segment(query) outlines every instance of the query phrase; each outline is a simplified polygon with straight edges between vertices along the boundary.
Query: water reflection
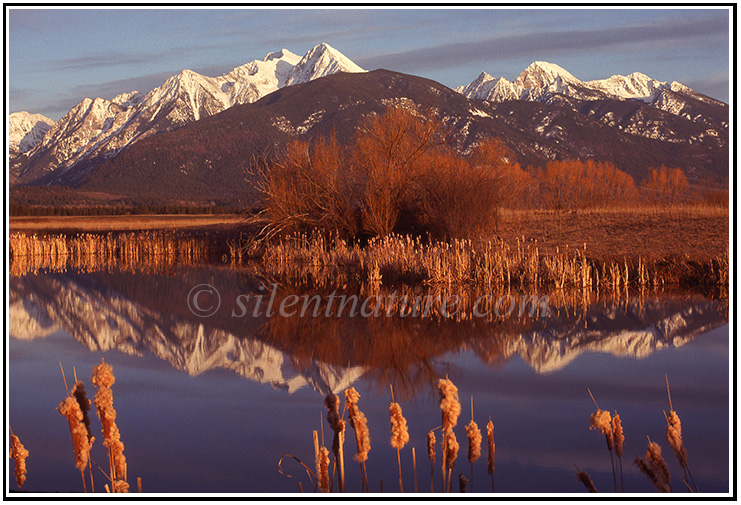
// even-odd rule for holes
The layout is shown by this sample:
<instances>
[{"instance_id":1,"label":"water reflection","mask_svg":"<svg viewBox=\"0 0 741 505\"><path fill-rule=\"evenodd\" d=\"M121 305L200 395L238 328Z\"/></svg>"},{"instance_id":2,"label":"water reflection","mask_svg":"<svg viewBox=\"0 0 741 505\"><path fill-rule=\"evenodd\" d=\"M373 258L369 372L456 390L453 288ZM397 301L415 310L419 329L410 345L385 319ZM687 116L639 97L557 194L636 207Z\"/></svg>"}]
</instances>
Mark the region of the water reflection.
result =
<instances>
[{"instance_id":1,"label":"water reflection","mask_svg":"<svg viewBox=\"0 0 741 505\"><path fill-rule=\"evenodd\" d=\"M10 276L10 336L19 339L43 338L61 329L90 350L118 350L135 356L150 353L193 376L215 369L226 369L252 381L267 384L290 393L307 386L321 393L336 392L361 378L385 389L390 383L402 399L430 390L435 380L446 373L445 354L471 352L486 364L500 365L518 356L540 374L560 370L586 351L641 358L661 348L680 346L700 335L727 322L727 301L710 300L698 295L669 296L632 294L604 299L592 293L550 293L550 313L546 316L495 318L471 318L472 304L481 296L480 292L461 293L458 317L383 317L264 317L233 317L240 312L235 302L240 295L265 295L268 282L227 268L205 267L201 268L177 268L169 274L110 270L85 273L74 270ZM198 283L216 287L223 303L212 317L199 317L188 309L187 295ZM331 292L303 291L280 285L275 292L274 307L291 295L318 295L325 301ZM342 293L369 296L368 289L348 287ZM423 287L406 289L409 296L429 294Z\"/></svg>"}]
</instances>

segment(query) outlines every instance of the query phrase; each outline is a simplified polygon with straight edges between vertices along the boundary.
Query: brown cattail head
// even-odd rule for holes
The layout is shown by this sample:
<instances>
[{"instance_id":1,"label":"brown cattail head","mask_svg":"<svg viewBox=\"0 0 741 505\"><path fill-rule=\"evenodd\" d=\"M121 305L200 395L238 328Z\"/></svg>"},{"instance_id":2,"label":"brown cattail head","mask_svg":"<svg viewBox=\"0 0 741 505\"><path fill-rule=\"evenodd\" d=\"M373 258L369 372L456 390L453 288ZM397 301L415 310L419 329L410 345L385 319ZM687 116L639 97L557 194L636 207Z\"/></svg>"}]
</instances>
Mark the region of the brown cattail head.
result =
<instances>
[{"instance_id":1,"label":"brown cattail head","mask_svg":"<svg viewBox=\"0 0 741 505\"><path fill-rule=\"evenodd\" d=\"M667 430L666 437L671 447L680 463L684 468L687 464L687 452L683 445L681 421L676 412L672 410L667 417Z\"/></svg>"},{"instance_id":2,"label":"brown cattail head","mask_svg":"<svg viewBox=\"0 0 741 505\"><path fill-rule=\"evenodd\" d=\"M643 459L637 456L634 461L634 462L641 472L649 478L656 488L663 492L671 492L671 491L667 483L666 483L659 477L654 469Z\"/></svg>"},{"instance_id":3,"label":"brown cattail head","mask_svg":"<svg viewBox=\"0 0 741 505\"><path fill-rule=\"evenodd\" d=\"M617 412L612 419L612 425L615 448L616 454L618 458L621 458L623 453L624 438L621 420Z\"/></svg>"},{"instance_id":4,"label":"brown cattail head","mask_svg":"<svg viewBox=\"0 0 741 505\"><path fill-rule=\"evenodd\" d=\"M608 448L611 452L613 445L613 441L612 420L610 412L598 409L598 410L590 416L590 429L597 429L601 431L601 433L605 435Z\"/></svg>"},{"instance_id":5,"label":"brown cattail head","mask_svg":"<svg viewBox=\"0 0 741 505\"><path fill-rule=\"evenodd\" d=\"M126 481L122 480L115 480L113 483L113 492L116 493L129 493L129 485Z\"/></svg>"},{"instance_id":6,"label":"brown cattail head","mask_svg":"<svg viewBox=\"0 0 741 505\"><path fill-rule=\"evenodd\" d=\"M360 395L354 387L348 387L344 392L345 399L349 414L351 422L351 426L353 425L352 418L356 416L358 411L357 405Z\"/></svg>"},{"instance_id":7,"label":"brown cattail head","mask_svg":"<svg viewBox=\"0 0 741 505\"><path fill-rule=\"evenodd\" d=\"M21 491L26 479L27 470L25 461L29 454L29 452L22 444L17 436L11 433L11 449L9 455L9 457L14 459L15 465L15 475L16 483Z\"/></svg>"},{"instance_id":8,"label":"brown cattail head","mask_svg":"<svg viewBox=\"0 0 741 505\"><path fill-rule=\"evenodd\" d=\"M124 445L120 439L120 433L116 423L117 414L113 405L113 394L110 388L115 382L112 367L101 360L101 364L93 368L91 380L98 388L93 400L96 407L97 414L101 421L104 440L104 444L108 449L110 457L112 476L113 480L126 480L126 459L123 453Z\"/></svg>"},{"instance_id":9,"label":"brown cattail head","mask_svg":"<svg viewBox=\"0 0 741 505\"><path fill-rule=\"evenodd\" d=\"M430 461L434 464L436 461L436 454L435 450L436 438L433 430L430 430L427 435L427 445L428 457Z\"/></svg>"},{"instance_id":10,"label":"brown cattail head","mask_svg":"<svg viewBox=\"0 0 741 505\"><path fill-rule=\"evenodd\" d=\"M469 441L468 456L468 461L472 463L479 459L481 455L482 434L476 423L472 419L466 427L466 433Z\"/></svg>"},{"instance_id":11,"label":"brown cattail head","mask_svg":"<svg viewBox=\"0 0 741 505\"><path fill-rule=\"evenodd\" d=\"M112 366L105 363L103 359L101 359L101 364L93 368L93 371L91 379L94 385L98 387L103 387L110 388L115 382L115 378L112 371Z\"/></svg>"},{"instance_id":12,"label":"brown cattail head","mask_svg":"<svg viewBox=\"0 0 741 505\"><path fill-rule=\"evenodd\" d=\"M340 419L339 408L339 398L336 394L329 393L325 399L325 405L328 410L327 419L330 426L335 432L339 430L339 423Z\"/></svg>"},{"instance_id":13,"label":"brown cattail head","mask_svg":"<svg viewBox=\"0 0 741 505\"><path fill-rule=\"evenodd\" d=\"M668 485L671 479L671 476L667 465L661 454L661 447L654 442L649 441L649 443L646 452L646 458L654 469L659 478Z\"/></svg>"},{"instance_id":14,"label":"brown cattail head","mask_svg":"<svg viewBox=\"0 0 741 505\"><path fill-rule=\"evenodd\" d=\"M487 434L488 451L487 466L487 473L491 475L495 472L495 447L493 435L493 430L494 428L493 423L490 418L486 426Z\"/></svg>"},{"instance_id":15,"label":"brown cattail head","mask_svg":"<svg viewBox=\"0 0 741 505\"><path fill-rule=\"evenodd\" d=\"M459 449L459 444L457 441L455 434L452 429L445 433L445 449L446 453L445 455L446 459L445 462L447 469L451 469L454 467L457 457Z\"/></svg>"},{"instance_id":16,"label":"brown cattail head","mask_svg":"<svg viewBox=\"0 0 741 505\"><path fill-rule=\"evenodd\" d=\"M79 470L83 471L88 464L90 448L90 443L87 435L87 431L83 422L83 415L75 397L69 396L59 404L58 411L68 420L75 455L76 465Z\"/></svg>"},{"instance_id":17,"label":"brown cattail head","mask_svg":"<svg viewBox=\"0 0 741 505\"><path fill-rule=\"evenodd\" d=\"M90 426L90 420L88 412L89 412L92 401L87 397L83 382L78 380L70 393L77 401L83 416L82 421L86 429L88 438L91 445L94 440Z\"/></svg>"},{"instance_id":18,"label":"brown cattail head","mask_svg":"<svg viewBox=\"0 0 741 505\"><path fill-rule=\"evenodd\" d=\"M596 493L598 492L595 486L587 472L583 472L577 471L577 480L583 484L590 493Z\"/></svg>"},{"instance_id":19,"label":"brown cattail head","mask_svg":"<svg viewBox=\"0 0 741 505\"><path fill-rule=\"evenodd\" d=\"M466 493L467 491L467 486L469 482L469 481L462 472L459 475L459 489L460 493Z\"/></svg>"},{"instance_id":20,"label":"brown cattail head","mask_svg":"<svg viewBox=\"0 0 741 505\"><path fill-rule=\"evenodd\" d=\"M329 393L325 399L325 405L328 409L327 420L334 433L332 451L337 455L339 451L340 439L340 434L344 434L345 428L345 422L340 418L339 409L339 396Z\"/></svg>"},{"instance_id":21,"label":"brown cattail head","mask_svg":"<svg viewBox=\"0 0 741 505\"><path fill-rule=\"evenodd\" d=\"M320 449L318 467L318 475L320 486L323 492L329 492L329 452L326 447L322 446Z\"/></svg>"},{"instance_id":22,"label":"brown cattail head","mask_svg":"<svg viewBox=\"0 0 741 505\"><path fill-rule=\"evenodd\" d=\"M349 415L350 424L353 428L356 436L357 452L353 459L361 463L365 462L368 458L368 454L371 448L369 432L365 415L359 409L356 405L361 395L352 387L345 389L344 394Z\"/></svg>"},{"instance_id":23,"label":"brown cattail head","mask_svg":"<svg viewBox=\"0 0 741 505\"><path fill-rule=\"evenodd\" d=\"M458 388L448 379L440 379L438 383L438 387L440 395L440 407L442 411L442 427L444 433L456 426L458 417L461 412L461 406L458 397Z\"/></svg>"},{"instance_id":24,"label":"brown cattail head","mask_svg":"<svg viewBox=\"0 0 741 505\"><path fill-rule=\"evenodd\" d=\"M401 407L398 403L392 402L390 405L391 439L391 444L394 449L402 449L409 440L408 428L406 419L403 416Z\"/></svg>"}]
</instances>

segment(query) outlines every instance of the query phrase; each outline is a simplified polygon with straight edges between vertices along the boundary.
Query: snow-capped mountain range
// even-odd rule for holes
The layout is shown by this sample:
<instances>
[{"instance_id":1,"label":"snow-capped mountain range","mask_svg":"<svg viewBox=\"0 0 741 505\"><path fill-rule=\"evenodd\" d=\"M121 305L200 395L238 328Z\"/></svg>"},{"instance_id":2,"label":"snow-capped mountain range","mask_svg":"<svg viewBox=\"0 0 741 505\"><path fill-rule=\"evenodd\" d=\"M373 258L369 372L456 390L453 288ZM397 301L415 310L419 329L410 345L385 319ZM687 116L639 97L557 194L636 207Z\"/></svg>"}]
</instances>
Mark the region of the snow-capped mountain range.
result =
<instances>
[{"instance_id":1,"label":"snow-capped mountain range","mask_svg":"<svg viewBox=\"0 0 741 505\"><path fill-rule=\"evenodd\" d=\"M73 184L85 178L93 168L141 140L214 115L238 104L252 103L282 88L312 81L342 72L361 73L365 71L331 46L323 43L314 47L302 57L284 49L236 68L220 77L208 77L186 69L146 94L134 90L109 100L102 98L84 98L56 123L42 116L21 112L10 115L10 183L52 184ZM558 65L537 61L529 65L513 82L484 73L469 84L454 90L472 101L483 100L491 104L526 101L567 108L578 114L589 116L610 127L628 134L675 143L699 143L710 137L721 138L728 134L728 105L694 91L678 82L662 82L637 72L625 76L615 75L604 80L582 81ZM667 126L666 117L651 115L656 110L687 120L694 128ZM555 155L538 138L529 142L550 159ZM616 109L614 104L626 105L643 106L642 110ZM290 130L293 136L304 135L305 129ZM314 123L324 119L320 111L315 111ZM595 146L587 146L579 151L592 152ZM472 103L470 109L479 110L482 106Z\"/></svg>"},{"instance_id":2,"label":"snow-capped mountain range","mask_svg":"<svg viewBox=\"0 0 741 505\"><path fill-rule=\"evenodd\" d=\"M156 133L166 131L215 114L238 104L251 103L282 87L306 82L338 72L364 72L364 70L327 44L319 44L301 57L285 49L268 54L263 60L256 60L238 67L220 77L208 77L190 70L184 70L168 79L160 86L145 94L135 91L117 96L111 100L100 98L84 98L56 123L42 116L32 116L24 112L10 116L11 131L16 132L12 138L23 138L23 153L29 162L16 174L22 179L36 179L50 173L59 176L82 162L110 158L133 143ZM39 123L54 125L42 135L28 135ZM37 122L31 125L27 117L38 117ZM71 179L75 179L84 174L77 173Z\"/></svg>"},{"instance_id":3,"label":"snow-capped mountain range","mask_svg":"<svg viewBox=\"0 0 741 505\"><path fill-rule=\"evenodd\" d=\"M723 103L701 94L675 81L670 83L659 81L639 72L634 72L627 76L614 75L606 79L587 81L580 80L558 65L541 61L531 63L513 82L501 77L497 79L484 72L468 85L454 88L468 98L498 102L513 100L526 100L546 102L556 94L588 101L604 99L621 100L637 100L692 121L712 124L711 120L699 114L694 115L679 102L677 95L681 94L711 105L723 106ZM727 122L718 126L727 127Z\"/></svg>"}]
</instances>

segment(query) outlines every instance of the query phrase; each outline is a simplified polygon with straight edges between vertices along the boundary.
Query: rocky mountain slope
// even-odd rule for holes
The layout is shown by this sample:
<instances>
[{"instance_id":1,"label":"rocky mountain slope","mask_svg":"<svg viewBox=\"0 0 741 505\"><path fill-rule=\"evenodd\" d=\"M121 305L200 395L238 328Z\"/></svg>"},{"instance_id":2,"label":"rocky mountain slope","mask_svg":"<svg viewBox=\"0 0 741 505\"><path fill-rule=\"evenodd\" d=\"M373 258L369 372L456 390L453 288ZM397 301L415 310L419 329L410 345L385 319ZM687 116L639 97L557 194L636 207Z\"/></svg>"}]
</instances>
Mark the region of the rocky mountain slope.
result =
<instances>
[{"instance_id":1,"label":"rocky mountain slope","mask_svg":"<svg viewBox=\"0 0 741 505\"><path fill-rule=\"evenodd\" d=\"M327 44L320 44L301 57L285 49L268 55L261 61L256 60L236 68L227 74L213 78L185 69L145 95L137 91L117 96L113 100L85 98L68 112L61 120L25 151L11 167L11 173L18 181L43 183L56 182L70 183L80 179L89 167L116 154L141 139L211 116L237 104L250 103L282 87L310 81L337 72L363 72L363 70Z\"/></svg>"},{"instance_id":2,"label":"rocky mountain slope","mask_svg":"<svg viewBox=\"0 0 741 505\"><path fill-rule=\"evenodd\" d=\"M171 132L144 139L115 157L97 165L78 186L87 190L131 195L149 192L185 199L227 199L247 196L253 190L246 170L253 161L280 150L291 139L311 140L321 135L336 134L341 143L350 142L360 121L371 114L383 112L391 105L416 108L440 116L450 134L449 141L462 153L466 153L476 144L487 137L499 137L517 153L521 164L539 166L552 159L594 159L610 161L640 181L646 176L648 167L664 164L683 168L692 178L706 180L722 180L728 172L727 132L718 132L708 125L691 121L641 102L616 100L586 101L558 94L547 102L515 100L496 103L469 99L434 81L389 71L378 70L365 73L340 73L306 83L283 88L254 103L239 105Z\"/></svg>"}]
</instances>

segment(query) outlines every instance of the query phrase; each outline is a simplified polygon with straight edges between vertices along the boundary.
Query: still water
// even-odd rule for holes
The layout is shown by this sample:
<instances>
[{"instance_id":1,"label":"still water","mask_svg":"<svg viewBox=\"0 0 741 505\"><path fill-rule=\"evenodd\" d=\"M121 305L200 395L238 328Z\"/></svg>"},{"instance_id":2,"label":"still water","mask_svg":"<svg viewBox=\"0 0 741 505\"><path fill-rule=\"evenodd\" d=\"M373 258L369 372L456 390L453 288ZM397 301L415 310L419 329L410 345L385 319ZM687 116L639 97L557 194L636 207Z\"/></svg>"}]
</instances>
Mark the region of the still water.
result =
<instances>
[{"instance_id":1,"label":"still water","mask_svg":"<svg viewBox=\"0 0 741 505\"><path fill-rule=\"evenodd\" d=\"M550 311L545 317L455 321L430 318L329 318L233 317L239 294L258 294L269 282L227 268L173 268L169 272L103 271L86 273L74 270L17 274L9 278L8 422L29 451L26 492L80 492L82 485L74 461L68 423L55 409L66 393L58 363L62 363L70 383L73 366L93 397L90 370L104 358L115 374L114 401L133 491L138 476L146 493L292 493L314 489L301 466L288 457L279 472L278 461L289 453L313 468L313 429L332 444L323 399L330 392L339 393L352 384L361 394L359 406L368 418L372 446L367 464L371 491L398 492L397 452L390 445L389 405L391 384L409 425L410 441L400 454L406 492L415 489L411 447L416 450L418 490L430 491L430 465L426 450L426 433L441 424L436 381L446 375L457 385L463 410L455 432L462 447L453 474L472 478L464 426L470 421L473 396L474 418L482 430L491 416L496 444L494 486L496 493L584 493L574 468L588 472L600 492L613 492L612 466L603 435L589 429L589 416L595 409L588 387L601 408L619 413L625 430L624 491L649 494L654 488L631 461L646 452L647 436L661 445L672 475L672 490L685 491L680 468L666 440L664 411L669 412L665 375L669 378L673 406L681 418L690 469L701 493L729 492L729 335L727 303L694 295L638 295L577 301L551 296ZM189 309L188 294L199 283L218 289L222 306L213 316L200 318ZM356 439L348 426L346 450L347 490L360 491L360 470L352 458ZM473 467L473 492L492 492L492 482L486 471L486 443L481 458ZM93 460L107 469L101 435L93 448ZM440 491L440 446L433 484ZM12 461L8 467L11 489L15 489ZM96 486L102 487L106 479L96 470ZM93 415L93 430L100 434L100 423ZM294 292L282 286L280 296Z\"/></svg>"}]
</instances>

